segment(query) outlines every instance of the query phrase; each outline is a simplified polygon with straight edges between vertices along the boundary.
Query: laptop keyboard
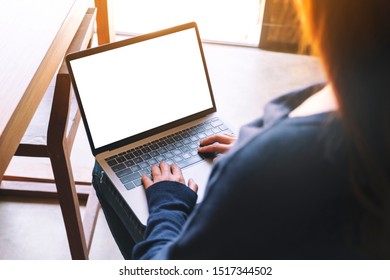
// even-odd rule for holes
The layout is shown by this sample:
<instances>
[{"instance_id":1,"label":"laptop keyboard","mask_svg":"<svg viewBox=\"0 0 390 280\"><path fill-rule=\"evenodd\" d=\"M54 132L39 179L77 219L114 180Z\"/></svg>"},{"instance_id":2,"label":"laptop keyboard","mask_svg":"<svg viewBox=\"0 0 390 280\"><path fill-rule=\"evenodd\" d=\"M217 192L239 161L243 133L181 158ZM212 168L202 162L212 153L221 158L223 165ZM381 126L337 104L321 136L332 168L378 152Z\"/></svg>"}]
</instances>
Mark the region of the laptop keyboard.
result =
<instances>
[{"instance_id":1,"label":"laptop keyboard","mask_svg":"<svg viewBox=\"0 0 390 280\"><path fill-rule=\"evenodd\" d=\"M146 144L107 158L106 161L113 170L125 187L129 190L142 185L141 176L143 174L150 176L151 172L151 166L156 165L163 160L169 164L174 163L182 168L198 162L209 156L198 153L199 143L204 138L220 133L232 133L219 118L214 118L204 122L170 135Z\"/></svg>"}]
</instances>

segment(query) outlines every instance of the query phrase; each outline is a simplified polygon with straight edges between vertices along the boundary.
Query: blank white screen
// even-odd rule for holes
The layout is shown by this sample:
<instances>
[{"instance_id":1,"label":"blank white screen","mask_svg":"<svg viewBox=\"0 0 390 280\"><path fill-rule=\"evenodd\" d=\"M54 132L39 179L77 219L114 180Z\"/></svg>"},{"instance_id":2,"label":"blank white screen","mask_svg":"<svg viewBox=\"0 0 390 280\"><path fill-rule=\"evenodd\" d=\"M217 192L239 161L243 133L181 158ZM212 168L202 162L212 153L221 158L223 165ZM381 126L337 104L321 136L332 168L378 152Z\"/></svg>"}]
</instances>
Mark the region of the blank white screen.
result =
<instances>
[{"instance_id":1,"label":"blank white screen","mask_svg":"<svg viewBox=\"0 0 390 280\"><path fill-rule=\"evenodd\" d=\"M160 37L77 59L71 61L71 67L87 120L95 148L101 147L114 142L149 130L207 109L212 108L212 101L194 27L186 30Z\"/></svg>"}]
</instances>

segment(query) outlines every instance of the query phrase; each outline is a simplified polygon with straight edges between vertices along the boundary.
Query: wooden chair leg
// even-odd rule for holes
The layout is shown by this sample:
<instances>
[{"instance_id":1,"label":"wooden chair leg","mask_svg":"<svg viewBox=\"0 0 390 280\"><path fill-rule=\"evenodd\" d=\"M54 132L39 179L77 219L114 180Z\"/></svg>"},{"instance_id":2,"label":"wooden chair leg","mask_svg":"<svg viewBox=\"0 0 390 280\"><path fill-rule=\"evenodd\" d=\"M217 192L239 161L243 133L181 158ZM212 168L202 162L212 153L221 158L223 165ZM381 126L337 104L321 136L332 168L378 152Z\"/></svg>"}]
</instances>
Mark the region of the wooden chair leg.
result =
<instances>
[{"instance_id":1,"label":"wooden chair leg","mask_svg":"<svg viewBox=\"0 0 390 280\"><path fill-rule=\"evenodd\" d=\"M47 142L48 151L56 184L58 195L69 243L72 259L88 259L88 254L82 221L80 214L80 207L75 186L75 183L70 161L70 150L66 136L67 118L67 114L70 104L71 81L69 75L59 73L57 76L54 96L52 110L49 122Z\"/></svg>"},{"instance_id":2,"label":"wooden chair leg","mask_svg":"<svg viewBox=\"0 0 390 280\"><path fill-rule=\"evenodd\" d=\"M72 259L88 259L88 249L86 243L83 225L80 213L80 209L79 200L78 201L76 190L68 155L66 155L66 151L62 150L63 151L57 151L55 158L51 158L51 162L55 179L61 209L66 230Z\"/></svg>"},{"instance_id":3,"label":"wooden chair leg","mask_svg":"<svg viewBox=\"0 0 390 280\"><path fill-rule=\"evenodd\" d=\"M99 212L100 208L100 204L95 192L93 189L91 189L87 202L83 221L85 237L88 252L90 252L91 247L94 233L96 227L97 219Z\"/></svg>"}]
</instances>

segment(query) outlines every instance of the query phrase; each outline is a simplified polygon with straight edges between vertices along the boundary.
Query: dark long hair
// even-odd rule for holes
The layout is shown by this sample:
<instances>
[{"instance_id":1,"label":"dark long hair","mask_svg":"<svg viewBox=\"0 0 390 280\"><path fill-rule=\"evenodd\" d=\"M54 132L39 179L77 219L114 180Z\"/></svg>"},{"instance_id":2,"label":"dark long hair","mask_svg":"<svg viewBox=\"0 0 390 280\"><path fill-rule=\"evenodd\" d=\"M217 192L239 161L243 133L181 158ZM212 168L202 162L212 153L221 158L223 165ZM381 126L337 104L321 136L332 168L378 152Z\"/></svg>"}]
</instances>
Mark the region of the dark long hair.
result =
<instances>
[{"instance_id":1,"label":"dark long hair","mask_svg":"<svg viewBox=\"0 0 390 280\"><path fill-rule=\"evenodd\" d=\"M355 218L354 223L359 233L359 245L366 250L380 258L390 258L390 0L296 0L305 33L313 44L314 49L320 57L339 104L339 109L346 131L349 150L350 167L350 185L353 195L351 207Z\"/></svg>"}]
</instances>

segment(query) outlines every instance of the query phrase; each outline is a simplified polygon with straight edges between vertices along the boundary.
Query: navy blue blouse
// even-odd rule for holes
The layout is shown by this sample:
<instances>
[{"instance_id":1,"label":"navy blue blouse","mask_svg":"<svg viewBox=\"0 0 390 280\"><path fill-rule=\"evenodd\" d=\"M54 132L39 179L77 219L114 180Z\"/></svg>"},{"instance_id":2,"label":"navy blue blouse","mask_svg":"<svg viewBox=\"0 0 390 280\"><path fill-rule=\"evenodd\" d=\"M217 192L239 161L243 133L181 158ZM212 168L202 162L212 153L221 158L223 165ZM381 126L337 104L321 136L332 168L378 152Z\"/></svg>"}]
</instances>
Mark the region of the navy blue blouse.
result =
<instances>
[{"instance_id":1,"label":"navy blue blouse","mask_svg":"<svg viewBox=\"0 0 390 280\"><path fill-rule=\"evenodd\" d=\"M346 203L348 171L345 143L342 124L335 112L322 113L303 117L289 118L288 114L324 85L317 85L276 98L265 107L263 117L241 128L238 141L231 151L218 159L209 178L205 198L201 204L195 206L196 194L186 186L173 182L162 182L155 184L146 190L150 213L144 241L137 244L133 251L133 258L138 259L347 259L366 258L352 246L355 236L348 235L345 229L351 218L345 207Z\"/></svg>"}]
</instances>

